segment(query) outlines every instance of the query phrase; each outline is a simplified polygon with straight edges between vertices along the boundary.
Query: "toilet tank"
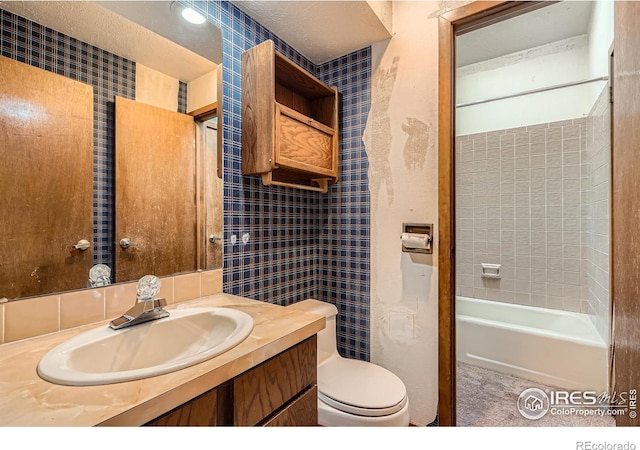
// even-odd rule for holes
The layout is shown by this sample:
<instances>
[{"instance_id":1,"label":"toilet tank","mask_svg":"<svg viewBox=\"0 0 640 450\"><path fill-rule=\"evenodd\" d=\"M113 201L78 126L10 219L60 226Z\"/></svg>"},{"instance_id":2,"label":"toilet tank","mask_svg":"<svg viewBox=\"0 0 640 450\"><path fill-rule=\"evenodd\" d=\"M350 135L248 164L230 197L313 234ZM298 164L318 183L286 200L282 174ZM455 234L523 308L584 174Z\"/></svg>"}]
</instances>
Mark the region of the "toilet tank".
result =
<instances>
[{"instance_id":1,"label":"toilet tank","mask_svg":"<svg viewBox=\"0 0 640 450\"><path fill-rule=\"evenodd\" d=\"M333 356L338 356L336 340L336 318L338 311L336 307L332 304L312 299L308 299L288 306L289 308L293 308L307 312L325 316L326 320L326 327L317 334L318 344L317 360L319 366L328 359Z\"/></svg>"}]
</instances>

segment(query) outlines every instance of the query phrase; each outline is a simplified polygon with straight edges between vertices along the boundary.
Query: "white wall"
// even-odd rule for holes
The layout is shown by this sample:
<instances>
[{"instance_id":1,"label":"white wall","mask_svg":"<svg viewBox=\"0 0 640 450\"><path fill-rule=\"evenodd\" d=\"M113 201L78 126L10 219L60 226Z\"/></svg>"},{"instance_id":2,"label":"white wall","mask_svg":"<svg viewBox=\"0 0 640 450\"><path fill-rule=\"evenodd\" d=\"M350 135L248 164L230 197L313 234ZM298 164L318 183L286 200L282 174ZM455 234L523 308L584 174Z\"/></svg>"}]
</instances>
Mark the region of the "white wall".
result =
<instances>
[{"instance_id":1,"label":"white wall","mask_svg":"<svg viewBox=\"0 0 640 450\"><path fill-rule=\"evenodd\" d=\"M466 66L457 69L456 104L503 96L564 83L583 80L589 77L589 42L586 34L524 51ZM470 134L505 129L578 118L587 116L593 104L591 99L589 84L554 90L471 106L458 108L456 112L456 134L460 136Z\"/></svg>"},{"instance_id":2,"label":"white wall","mask_svg":"<svg viewBox=\"0 0 640 450\"><path fill-rule=\"evenodd\" d=\"M198 109L211 104L217 101L217 68L189 82L187 86L187 112L192 112Z\"/></svg>"},{"instance_id":3,"label":"white wall","mask_svg":"<svg viewBox=\"0 0 640 450\"><path fill-rule=\"evenodd\" d=\"M613 22L614 7L613 0L595 2L589 24L589 38L588 42L589 56L589 77L592 78L609 75L609 52L613 39ZM600 83L594 83L590 85L590 105L594 105L603 89L605 82Z\"/></svg>"},{"instance_id":4,"label":"white wall","mask_svg":"<svg viewBox=\"0 0 640 450\"><path fill-rule=\"evenodd\" d=\"M393 32L393 2L390 0L366 0L369 6L379 19L391 35Z\"/></svg>"},{"instance_id":5,"label":"white wall","mask_svg":"<svg viewBox=\"0 0 640 450\"><path fill-rule=\"evenodd\" d=\"M178 107L178 102L179 80L147 67L138 63L136 65L136 101L158 107L173 111L177 111Z\"/></svg>"},{"instance_id":6,"label":"white wall","mask_svg":"<svg viewBox=\"0 0 640 450\"><path fill-rule=\"evenodd\" d=\"M437 239L431 256L402 253L400 238L403 222L434 223L437 234L438 189L437 145L438 85L438 13L445 2L402 2L393 2L393 26L395 33L391 41L373 45L372 102L364 137L369 161L369 183L372 213L371 248L371 360L394 372L403 380L408 390L412 421L424 425L434 420L437 409L438 385L438 300ZM453 7L462 3L447 2L446 6Z\"/></svg>"}]
</instances>

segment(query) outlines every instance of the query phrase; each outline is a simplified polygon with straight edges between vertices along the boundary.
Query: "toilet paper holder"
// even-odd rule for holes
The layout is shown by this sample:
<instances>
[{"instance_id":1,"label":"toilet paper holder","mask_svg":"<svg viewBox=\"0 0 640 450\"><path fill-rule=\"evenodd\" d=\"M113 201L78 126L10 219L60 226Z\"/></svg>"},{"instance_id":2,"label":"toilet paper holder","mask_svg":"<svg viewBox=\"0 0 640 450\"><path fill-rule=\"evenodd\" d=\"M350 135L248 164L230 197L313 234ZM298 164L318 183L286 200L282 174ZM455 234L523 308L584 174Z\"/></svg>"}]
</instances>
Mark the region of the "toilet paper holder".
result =
<instances>
[{"instance_id":1,"label":"toilet paper holder","mask_svg":"<svg viewBox=\"0 0 640 450\"><path fill-rule=\"evenodd\" d=\"M419 223L403 223L403 231L401 236L402 244L402 252L409 253L433 254L432 240L433 224Z\"/></svg>"}]
</instances>

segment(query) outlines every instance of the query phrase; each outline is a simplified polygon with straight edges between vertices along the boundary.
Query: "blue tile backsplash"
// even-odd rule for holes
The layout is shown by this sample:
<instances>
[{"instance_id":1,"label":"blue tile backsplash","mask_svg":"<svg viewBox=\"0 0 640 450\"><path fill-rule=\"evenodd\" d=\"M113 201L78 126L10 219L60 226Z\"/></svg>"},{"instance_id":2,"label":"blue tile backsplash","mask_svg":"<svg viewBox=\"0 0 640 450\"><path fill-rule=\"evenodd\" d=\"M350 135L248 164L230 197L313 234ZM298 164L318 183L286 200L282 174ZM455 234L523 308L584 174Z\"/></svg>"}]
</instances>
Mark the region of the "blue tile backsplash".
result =
<instances>
[{"instance_id":1,"label":"blue tile backsplash","mask_svg":"<svg viewBox=\"0 0 640 450\"><path fill-rule=\"evenodd\" d=\"M369 47L321 65L315 65L267 29L230 3L223 1L185 1L204 13L223 33L223 57L224 217L224 291L284 306L310 297L334 303L338 308L338 344L341 355L369 361L370 205L367 174L368 163L362 139L370 104L371 55ZM241 176L241 58L242 52L268 39L273 40L278 51L329 85L336 85L340 93L341 112L339 181L325 194L275 186L264 187L259 177ZM94 85L95 98L94 167L94 232L98 239L95 246L96 262L111 263L107 258L112 241L112 144L113 125L109 119L114 95L135 98L135 63L121 58L0 10L2 21L0 44L2 54ZM181 82L179 98L181 111L186 105L186 85ZM251 240L243 245L241 236L248 232ZM239 238L236 244L230 243L232 234Z\"/></svg>"}]
</instances>

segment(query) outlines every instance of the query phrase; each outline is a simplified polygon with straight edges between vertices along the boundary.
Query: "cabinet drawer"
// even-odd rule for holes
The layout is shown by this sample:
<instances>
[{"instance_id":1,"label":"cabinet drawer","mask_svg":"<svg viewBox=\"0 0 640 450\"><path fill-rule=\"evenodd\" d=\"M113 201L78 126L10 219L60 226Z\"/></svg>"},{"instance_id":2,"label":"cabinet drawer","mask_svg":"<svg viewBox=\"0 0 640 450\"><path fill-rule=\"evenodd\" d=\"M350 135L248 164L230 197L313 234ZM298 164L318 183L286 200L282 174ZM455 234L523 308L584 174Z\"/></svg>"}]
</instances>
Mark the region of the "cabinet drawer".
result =
<instances>
[{"instance_id":1,"label":"cabinet drawer","mask_svg":"<svg viewBox=\"0 0 640 450\"><path fill-rule=\"evenodd\" d=\"M209 426L228 425L231 421L230 407L231 387L231 382L228 382L205 393L146 424L148 426Z\"/></svg>"},{"instance_id":2,"label":"cabinet drawer","mask_svg":"<svg viewBox=\"0 0 640 450\"><path fill-rule=\"evenodd\" d=\"M334 130L325 125L282 105L276 104L276 137L275 160L277 165L317 175L323 175L329 177L337 177L337 154L334 150L336 136Z\"/></svg>"},{"instance_id":3,"label":"cabinet drawer","mask_svg":"<svg viewBox=\"0 0 640 450\"><path fill-rule=\"evenodd\" d=\"M315 384L299 397L294 400L281 411L264 423L264 426L318 426L317 386Z\"/></svg>"},{"instance_id":4,"label":"cabinet drawer","mask_svg":"<svg viewBox=\"0 0 640 450\"><path fill-rule=\"evenodd\" d=\"M234 403L234 424L238 426L252 426L257 424L307 388L316 384L317 363L316 356L317 344L315 335L288 350L272 358L235 379L233 391Z\"/></svg>"}]
</instances>

